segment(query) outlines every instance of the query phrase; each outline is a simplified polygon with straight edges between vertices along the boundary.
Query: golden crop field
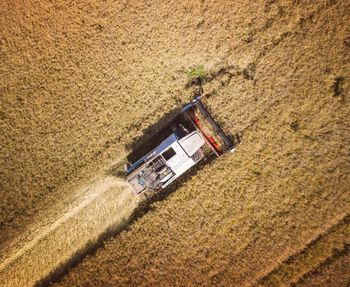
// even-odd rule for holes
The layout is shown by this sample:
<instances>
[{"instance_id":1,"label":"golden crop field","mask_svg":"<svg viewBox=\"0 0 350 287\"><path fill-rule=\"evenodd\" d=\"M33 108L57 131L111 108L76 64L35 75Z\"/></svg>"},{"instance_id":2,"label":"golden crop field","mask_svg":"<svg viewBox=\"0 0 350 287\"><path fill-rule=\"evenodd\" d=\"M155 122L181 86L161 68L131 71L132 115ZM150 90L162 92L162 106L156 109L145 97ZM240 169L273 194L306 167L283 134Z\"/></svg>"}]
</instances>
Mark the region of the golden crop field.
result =
<instances>
[{"instance_id":1,"label":"golden crop field","mask_svg":"<svg viewBox=\"0 0 350 287\"><path fill-rule=\"evenodd\" d=\"M74 188L111 169L115 163L125 157L135 139L167 113L190 100L196 88L188 74L190 68L203 66L207 73L203 86L206 104L225 131L240 138L236 151L209 162L173 187L173 192L148 206L148 212L140 217L119 234L111 237L93 253L76 263L69 271L52 278L49 269L33 271L33 266L16 271L0 274L0 282L22 282L19 277L35 272L42 277L41 285L47 285L51 279L54 286L347 286L350 282L350 232L349 227L350 199L350 103L350 4L346 1L171 1L166 2L134 1L49 2L38 1L3 1L0 5L0 74L1 171L0 176L0 250L5 250L34 223L49 213L58 213L75 194ZM106 191L107 198L98 203L96 208L84 206L80 220L88 218L97 225L107 218L102 203L113 212L113 199L122 198L136 204L134 199ZM61 234L78 233L81 221L70 218L68 224L48 235L47 249L61 238L61 247L72 238ZM65 250L59 250L54 255L67 261ZM35 258L48 251L41 248L35 251ZM95 222L90 217L101 211ZM83 233L89 230L85 223Z\"/></svg>"}]
</instances>

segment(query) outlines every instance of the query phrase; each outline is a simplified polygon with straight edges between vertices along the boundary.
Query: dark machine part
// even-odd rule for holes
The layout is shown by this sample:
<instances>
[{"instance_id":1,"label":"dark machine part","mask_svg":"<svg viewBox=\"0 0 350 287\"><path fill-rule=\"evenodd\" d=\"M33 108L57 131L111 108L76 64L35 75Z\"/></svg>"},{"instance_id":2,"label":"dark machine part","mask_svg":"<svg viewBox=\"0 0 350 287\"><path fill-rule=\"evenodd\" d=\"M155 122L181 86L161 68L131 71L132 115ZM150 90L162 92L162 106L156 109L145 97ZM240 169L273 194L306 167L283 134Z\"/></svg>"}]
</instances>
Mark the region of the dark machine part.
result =
<instances>
[{"instance_id":1,"label":"dark machine part","mask_svg":"<svg viewBox=\"0 0 350 287\"><path fill-rule=\"evenodd\" d=\"M223 131L210 114L205 106L201 100L202 96L198 96L189 104L184 107L183 111L188 119L193 123L202 134L208 144L212 150L218 157L227 151L233 151L235 146L232 142Z\"/></svg>"},{"instance_id":2,"label":"dark machine part","mask_svg":"<svg viewBox=\"0 0 350 287\"><path fill-rule=\"evenodd\" d=\"M159 189L164 183L163 180L168 176L172 174L173 174L172 170L168 167L165 161L162 157L163 156L158 156L146 164L144 168L138 173L138 182L139 184L144 186L145 185L150 189L155 191ZM171 177L172 176L168 177L170 179Z\"/></svg>"},{"instance_id":3,"label":"dark machine part","mask_svg":"<svg viewBox=\"0 0 350 287\"><path fill-rule=\"evenodd\" d=\"M195 107L196 106L203 116L209 123L213 128L215 135L219 136L224 144L225 148L224 152L228 150L230 150L234 148L234 146L230 139L229 139L220 127L215 121L208 111L204 105L201 100L198 100L194 102Z\"/></svg>"}]
</instances>

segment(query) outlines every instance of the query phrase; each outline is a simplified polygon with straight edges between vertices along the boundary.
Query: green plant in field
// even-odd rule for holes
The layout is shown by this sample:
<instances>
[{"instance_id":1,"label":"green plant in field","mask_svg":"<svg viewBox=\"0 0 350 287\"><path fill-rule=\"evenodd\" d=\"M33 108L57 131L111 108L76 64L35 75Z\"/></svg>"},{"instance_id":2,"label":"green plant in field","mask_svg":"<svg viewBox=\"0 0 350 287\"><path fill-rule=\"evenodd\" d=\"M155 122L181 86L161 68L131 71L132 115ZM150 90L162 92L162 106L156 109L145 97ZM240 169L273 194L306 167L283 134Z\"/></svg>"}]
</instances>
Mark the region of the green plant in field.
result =
<instances>
[{"instance_id":1,"label":"green plant in field","mask_svg":"<svg viewBox=\"0 0 350 287\"><path fill-rule=\"evenodd\" d=\"M255 167L251 169L252 173L257 176L260 176L262 174L262 170L258 167Z\"/></svg>"},{"instance_id":2,"label":"green plant in field","mask_svg":"<svg viewBox=\"0 0 350 287\"><path fill-rule=\"evenodd\" d=\"M208 74L203 65L198 66L194 67L188 69L187 73L189 77L193 78L202 79L206 78Z\"/></svg>"}]
</instances>

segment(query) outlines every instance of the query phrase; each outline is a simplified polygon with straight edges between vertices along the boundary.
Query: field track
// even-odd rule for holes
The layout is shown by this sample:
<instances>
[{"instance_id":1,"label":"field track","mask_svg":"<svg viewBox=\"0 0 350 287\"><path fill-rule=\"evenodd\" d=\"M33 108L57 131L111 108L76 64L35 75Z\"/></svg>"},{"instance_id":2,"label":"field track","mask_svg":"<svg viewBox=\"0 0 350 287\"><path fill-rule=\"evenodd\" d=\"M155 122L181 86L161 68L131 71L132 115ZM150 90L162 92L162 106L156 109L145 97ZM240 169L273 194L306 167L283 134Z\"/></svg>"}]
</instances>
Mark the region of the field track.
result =
<instances>
[{"instance_id":1,"label":"field track","mask_svg":"<svg viewBox=\"0 0 350 287\"><path fill-rule=\"evenodd\" d=\"M118 229L128 218L136 207L140 198L133 195L123 180L109 176L105 176L96 180L89 186L81 190L77 191L77 198L70 204L68 208L62 210L61 214L57 215L53 218L47 218L43 217L43 221L35 224L31 229L30 234L23 234L17 241L16 246L12 245L2 257L2 261L0 265L0 286L31 286L54 270L74 257L78 251L84 250L87 245L94 245L98 239L100 235L108 230ZM27 240L19 240L26 236Z\"/></svg>"},{"instance_id":2,"label":"field track","mask_svg":"<svg viewBox=\"0 0 350 287\"><path fill-rule=\"evenodd\" d=\"M62 213L51 218L43 218L43 222L38 222L32 226L30 234L25 233L17 239L16 245L12 245L2 257L3 261L0 265L0 280L1 286L32 286L41 281L50 278L51 274L64 266L69 266L71 261L75 260L77 255L83 257L89 250L98 244L98 238L108 230L116 230L128 221L141 199L132 194L126 184L122 179L110 176L101 176L89 185L76 192L76 198L67 209L62 209ZM271 276L292 258L299 256L319 241L325 238L341 225L347 225L349 215L340 214L326 225L300 252L289 254L283 265L275 266L268 273L261 276L256 282L257 286L265 286ZM21 241L27 235L29 239Z\"/></svg>"}]
</instances>

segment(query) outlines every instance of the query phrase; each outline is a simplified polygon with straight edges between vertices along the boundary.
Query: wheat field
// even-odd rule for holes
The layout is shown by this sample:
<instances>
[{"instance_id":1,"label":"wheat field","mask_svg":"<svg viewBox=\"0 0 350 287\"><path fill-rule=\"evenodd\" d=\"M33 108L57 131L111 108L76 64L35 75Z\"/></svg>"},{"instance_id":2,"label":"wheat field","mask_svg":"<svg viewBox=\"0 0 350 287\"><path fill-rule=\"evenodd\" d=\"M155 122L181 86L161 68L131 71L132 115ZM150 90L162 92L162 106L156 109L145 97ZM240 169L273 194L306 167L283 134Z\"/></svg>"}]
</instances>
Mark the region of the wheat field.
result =
<instances>
[{"instance_id":1,"label":"wheat field","mask_svg":"<svg viewBox=\"0 0 350 287\"><path fill-rule=\"evenodd\" d=\"M203 87L207 106L225 131L240 138L236 151L209 162L175 185L170 194L150 203L147 213L137 218L126 230L110 238L93 254L80 261L58 278L52 278L52 286L349 286L349 276L350 148L349 88L350 66L350 4L346 1L174 1L164 2L136 1L132 3L107 1L49 2L38 0L29 2L7 1L1 3L0 34L1 38L0 92L1 150L0 197L1 251L5 249L31 225L71 196L75 187L111 169L117 158L125 157L138 137L167 113L190 100L197 88L187 73L190 68L203 66L207 74ZM50 280L47 271L37 270L40 278Z\"/></svg>"}]
</instances>

